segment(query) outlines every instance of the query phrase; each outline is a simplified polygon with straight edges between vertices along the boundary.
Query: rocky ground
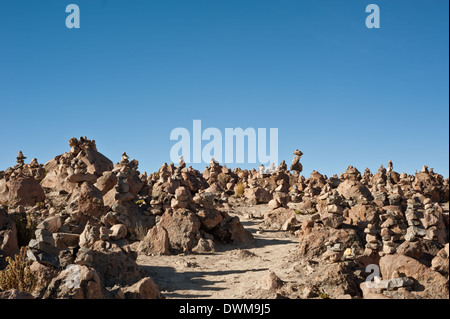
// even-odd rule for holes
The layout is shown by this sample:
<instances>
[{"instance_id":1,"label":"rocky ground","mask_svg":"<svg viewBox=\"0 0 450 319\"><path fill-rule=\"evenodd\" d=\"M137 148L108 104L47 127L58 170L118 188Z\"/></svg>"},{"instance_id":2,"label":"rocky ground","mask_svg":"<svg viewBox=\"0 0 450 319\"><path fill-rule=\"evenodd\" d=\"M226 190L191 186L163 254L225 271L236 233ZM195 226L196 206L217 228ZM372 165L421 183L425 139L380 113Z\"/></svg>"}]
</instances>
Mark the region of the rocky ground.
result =
<instances>
[{"instance_id":1,"label":"rocky ground","mask_svg":"<svg viewBox=\"0 0 450 319\"><path fill-rule=\"evenodd\" d=\"M273 166L252 171L223 167L214 161L202 172L187 167L182 159L179 164L162 165L158 172L148 174L138 172L139 163L126 154L115 164L98 151L95 141L82 137L69 139L70 150L42 165L35 158L26 165L23 153L19 152L16 165L0 172L0 298L88 299L207 298L248 298L419 299L448 298L449 254L449 180L425 166L413 175L395 172L391 161L374 174L367 169L362 174L352 165L343 173L329 177L315 171L307 178L302 175L301 151L296 150L289 170L284 160L277 169Z\"/></svg>"}]
</instances>

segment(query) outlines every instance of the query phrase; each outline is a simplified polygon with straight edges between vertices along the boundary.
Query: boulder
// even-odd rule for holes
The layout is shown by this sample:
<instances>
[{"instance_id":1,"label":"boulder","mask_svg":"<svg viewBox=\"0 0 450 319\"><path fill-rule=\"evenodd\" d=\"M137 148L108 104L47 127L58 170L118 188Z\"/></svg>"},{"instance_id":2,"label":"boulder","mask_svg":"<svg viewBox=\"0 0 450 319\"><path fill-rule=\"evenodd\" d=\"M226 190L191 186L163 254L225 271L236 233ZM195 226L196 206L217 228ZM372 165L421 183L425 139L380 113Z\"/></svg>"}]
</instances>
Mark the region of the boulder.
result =
<instances>
[{"instance_id":1,"label":"boulder","mask_svg":"<svg viewBox=\"0 0 450 319\"><path fill-rule=\"evenodd\" d=\"M244 196L249 202L250 203L255 205L257 204L268 203L272 198L272 196L269 191L268 191L261 187L256 187L258 188L246 188L244 192Z\"/></svg>"},{"instance_id":2,"label":"boulder","mask_svg":"<svg viewBox=\"0 0 450 319\"><path fill-rule=\"evenodd\" d=\"M170 245L168 233L164 227L157 225L149 230L147 234L143 240L139 243L138 250L139 254L150 255L154 254L169 255L170 253Z\"/></svg>"},{"instance_id":3,"label":"boulder","mask_svg":"<svg viewBox=\"0 0 450 319\"><path fill-rule=\"evenodd\" d=\"M81 265L70 265L51 281L43 297L45 299L102 299L104 296L103 289L99 275L95 269Z\"/></svg>"},{"instance_id":4,"label":"boulder","mask_svg":"<svg viewBox=\"0 0 450 319\"><path fill-rule=\"evenodd\" d=\"M150 277L146 277L131 286L125 287L120 289L119 296L122 296L126 299L162 299L160 291L158 287Z\"/></svg>"},{"instance_id":5,"label":"boulder","mask_svg":"<svg viewBox=\"0 0 450 319\"><path fill-rule=\"evenodd\" d=\"M170 248L175 252L189 252L196 246L198 241L200 238L200 228L201 224L197 216L191 211L184 209L177 209L172 211L167 211L163 214L159 225L165 228L169 236Z\"/></svg>"},{"instance_id":6,"label":"boulder","mask_svg":"<svg viewBox=\"0 0 450 319\"><path fill-rule=\"evenodd\" d=\"M0 202L7 203L12 206L20 205L23 206L32 206L36 205L36 203L45 201L45 193L39 182L32 177L18 176L20 177L11 178L8 182L4 179L0 181Z\"/></svg>"},{"instance_id":7,"label":"boulder","mask_svg":"<svg viewBox=\"0 0 450 319\"><path fill-rule=\"evenodd\" d=\"M5 256L12 256L19 251L18 237L17 232L16 224L8 214L8 213L0 208L0 251L4 252Z\"/></svg>"},{"instance_id":8,"label":"boulder","mask_svg":"<svg viewBox=\"0 0 450 319\"><path fill-rule=\"evenodd\" d=\"M442 299L449 299L448 280L439 273L427 267L415 259L404 255L394 254L392 255L386 255L380 258L379 265L383 279L389 279L396 278L399 274L408 277L414 278L417 282L415 285L415 293L423 298Z\"/></svg>"}]
</instances>

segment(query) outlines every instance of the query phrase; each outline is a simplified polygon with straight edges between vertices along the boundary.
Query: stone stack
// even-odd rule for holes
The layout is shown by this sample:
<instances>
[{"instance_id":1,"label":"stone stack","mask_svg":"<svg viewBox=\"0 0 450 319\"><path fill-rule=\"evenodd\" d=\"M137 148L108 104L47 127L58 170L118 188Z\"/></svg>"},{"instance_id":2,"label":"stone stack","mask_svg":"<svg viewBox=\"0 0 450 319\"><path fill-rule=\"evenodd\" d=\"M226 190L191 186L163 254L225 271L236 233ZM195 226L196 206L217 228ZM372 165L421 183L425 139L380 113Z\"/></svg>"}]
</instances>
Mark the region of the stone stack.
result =
<instances>
[{"instance_id":1,"label":"stone stack","mask_svg":"<svg viewBox=\"0 0 450 319\"><path fill-rule=\"evenodd\" d=\"M301 173L303 171L303 167L301 163L300 162L301 156L304 154L299 150L297 148L297 150L293 152L294 156L295 156L291 164L290 170L294 172L296 172L297 175Z\"/></svg>"},{"instance_id":2,"label":"stone stack","mask_svg":"<svg viewBox=\"0 0 450 319\"><path fill-rule=\"evenodd\" d=\"M381 219L385 221L380 225L381 229L380 236L381 234L382 244L383 244L382 248L382 252L380 252L380 255L390 254L394 254L396 251L396 244L394 243L394 239L392 235L392 231L389 229L394 226L398 224L397 223L396 219L388 214L386 214L381 216Z\"/></svg>"},{"instance_id":3,"label":"stone stack","mask_svg":"<svg viewBox=\"0 0 450 319\"><path fill-rule=\"evenodd\" d=\"M407 203L407 208L405 214L406 219L408 224L407 232L405 236L405 240L410 241L415 241L419 238L424 238L426 235L426 230L422 226L420 219L419 211L418 211L421 207L420 203L414 199L410 199Z\"/></svg>"},{"instance_id":4,"label":"stone stack","mask_svg":"<svg viewBox=\"0 0 450 319\"><path fill-rule=\"evenodd\" d=\"M190 199L190 194L188 190L183 186L178 188L177 188L175 192L175 196L172 200L171 202L171 206L173 209L182 208L186 208L190 202L189 197Z\"/></svg>"},{"instance_id":5,"label":"stone stack","mask_svg":"<svg viewBox=\"0 0 450 319\"><path fill-rule=\"evenodd\" d=\"M442 244L446 244L446 237L445 226L442 215L439 211L436 205L433 205L430 199L426 199L424 202L424 212L423 225L426 230L426 234L425 239L436 241L440 242Z\"/></svg>"},{"instance_id":6,"label":"stone stack","mask_svg":"<svg viewBox=\"0 0 450 319\"><path fill-rule=\"evenodd\" d=\"M366 256L372 256L376 253L377 253L380 247L380 243L378 239L379 230L377 230L374 224L368 224L364 232L366 235L366 244L364 254Z\"/></svg>"}]
</instances>

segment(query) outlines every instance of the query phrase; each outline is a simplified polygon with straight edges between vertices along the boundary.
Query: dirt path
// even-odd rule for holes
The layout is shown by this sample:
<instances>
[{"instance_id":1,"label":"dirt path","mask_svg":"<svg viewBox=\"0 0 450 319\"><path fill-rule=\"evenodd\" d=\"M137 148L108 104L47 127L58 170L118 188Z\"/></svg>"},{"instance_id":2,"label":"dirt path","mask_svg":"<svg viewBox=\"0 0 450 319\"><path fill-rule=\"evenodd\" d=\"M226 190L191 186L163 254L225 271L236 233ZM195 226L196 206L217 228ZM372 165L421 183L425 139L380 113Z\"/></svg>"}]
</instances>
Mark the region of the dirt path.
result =
<instances>
[{"instance_id":1,"label":"dirt path","mask_svg":"<svg viewBox=\"0 0 450 319\"><path fill-rule=\"evenodd\" d=\"M160 287L164 296L168 298L188 298L193 299L202 298L231 299L250 298L249 290L256 288L261 277L270 271L274 272L284 281L292 280L291 276L295 275L293 269L285 266L298 246L298 239L292 235L282 231L268 231L258 232L261 219L247 219L244 214L238 213L245 228L253 234L256 240L253 244L244 246L216 245L216 253L202 254L184 254L172 256L139 256L137 262L153 279Z\"/></svg>"}]
</instances>

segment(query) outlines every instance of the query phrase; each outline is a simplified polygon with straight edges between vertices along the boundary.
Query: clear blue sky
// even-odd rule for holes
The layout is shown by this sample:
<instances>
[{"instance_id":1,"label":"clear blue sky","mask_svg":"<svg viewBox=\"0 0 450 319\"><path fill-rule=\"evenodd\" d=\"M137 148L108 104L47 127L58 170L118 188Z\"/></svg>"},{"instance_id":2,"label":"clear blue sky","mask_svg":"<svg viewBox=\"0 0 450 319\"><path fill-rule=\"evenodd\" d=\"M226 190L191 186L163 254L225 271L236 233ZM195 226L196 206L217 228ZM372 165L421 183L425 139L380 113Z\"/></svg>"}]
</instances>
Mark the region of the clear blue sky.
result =
<instances>
[{"instance_id":1,"label":"clear blue sky","mask_svg":"<svg viewBox=\"0 0 450 319\"><path fill-rule=\"evenodd\" d=\"M177 127L192 129L192 120L201 119L203 127L279 128L279 158L291 163L293 150L299 147L304 153L302 160L305 176L315 169L327 175L343 172L349 164L362 171L367 167L376 171L380 164L392 160L396 171L410 173L426 164L448 178L449 170L449 2L445 0L319 0L166 0L162 1L112 0L44 0L38 1L0 0L0 170L14 165L18 150L44 163L69 149L67 142L70 137L86 136L96 140L100 151L117 163L123 151L140 161L140 171L154 172L164 162L170 162L170 132ZM365 6L371 3L377 3L381 10L381 28L368 30L365 25ZM79 4L81 12L81 29L67 29L65 7L71 3ZM195 167L203 170L204 164Z\"/></svg>"}]
</instances>

